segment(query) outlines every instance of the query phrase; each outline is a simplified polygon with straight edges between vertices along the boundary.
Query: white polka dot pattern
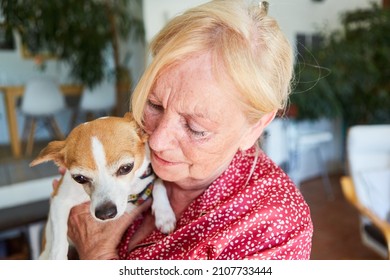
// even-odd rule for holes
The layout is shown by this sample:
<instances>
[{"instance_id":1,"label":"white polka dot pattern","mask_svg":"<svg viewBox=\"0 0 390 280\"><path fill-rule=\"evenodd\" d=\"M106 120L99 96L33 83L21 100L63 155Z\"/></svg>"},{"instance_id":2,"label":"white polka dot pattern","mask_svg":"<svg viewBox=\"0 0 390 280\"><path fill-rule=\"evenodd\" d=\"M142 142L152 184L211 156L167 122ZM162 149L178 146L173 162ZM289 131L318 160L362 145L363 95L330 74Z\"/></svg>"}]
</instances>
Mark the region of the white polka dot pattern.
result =
<instances>
[{"instance_id":1,"label":"white polka dot pattern","mask_svg":"<svg viewBox=\"0 0 390 280\"><path fill-rule=\"evenodd\" d=\"M193 202L178 221L176 230L171 234L167 236L156 230L150 235L136 248L128 252L128 243L137 226L142 222L142 218L132 225L125 234L118 249L119 259L229 259L233 260L244 259L310 259L313 227L308 206L300 193L286 174L269 159L262 151L258 151L259 155L254 171L250 174L255 159L256 148L252 148L246 152L238 152L229 167L217 180L212 183L206 191Z\"/></svg>"}]
</instances>

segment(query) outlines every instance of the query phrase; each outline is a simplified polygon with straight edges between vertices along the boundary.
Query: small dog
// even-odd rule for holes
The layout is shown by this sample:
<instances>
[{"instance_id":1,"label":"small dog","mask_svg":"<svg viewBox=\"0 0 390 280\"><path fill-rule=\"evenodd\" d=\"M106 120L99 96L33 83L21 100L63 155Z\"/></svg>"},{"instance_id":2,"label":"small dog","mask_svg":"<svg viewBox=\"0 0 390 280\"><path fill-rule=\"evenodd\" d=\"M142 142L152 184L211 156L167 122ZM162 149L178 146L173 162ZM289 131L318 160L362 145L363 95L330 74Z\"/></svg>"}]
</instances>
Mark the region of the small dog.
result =
<instances>
[{"instance_id":1,"label":"small dog","mask_svg":"<svg viewBox=\"0 0 390 280\"><path fill-rule=\"evenodd\" d=\"M65 141L51 141L29 165L34 166L47 161L52 161L59 166L63 166L67 169L60 181L59 187L52 194L48 219L46 226L44 240L44 248L39 259L67 259L69 244L67 236L67 224L69 213L72 207L87 201L91 201L90 210L93 217L102 222L118 218L126 211L129 212L153 194L152 210L155 216L156 227L164 233L169 233L174 230L176 221L175 215L170 205L165 188L161 180L155 177L151 168L149 148L147 144L147 136L136 123L131 114L127 113L123 118L117 117L106 117L82 124L73 129Z\"/></svg>"}]
</instances>

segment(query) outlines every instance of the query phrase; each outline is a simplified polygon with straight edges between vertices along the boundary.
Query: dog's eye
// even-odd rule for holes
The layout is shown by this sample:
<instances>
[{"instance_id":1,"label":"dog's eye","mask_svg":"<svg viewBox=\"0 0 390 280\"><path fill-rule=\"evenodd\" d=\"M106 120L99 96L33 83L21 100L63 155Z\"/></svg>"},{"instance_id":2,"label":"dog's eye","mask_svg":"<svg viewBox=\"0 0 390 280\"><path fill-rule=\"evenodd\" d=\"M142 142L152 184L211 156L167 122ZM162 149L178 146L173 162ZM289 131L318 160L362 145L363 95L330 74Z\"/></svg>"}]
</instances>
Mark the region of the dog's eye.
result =
<instances>
[{"instance_id":1,"label":"dog's eye","mask_svg":"<svg viewBox=\"0 0 390 280\"><path fill-rule=\"evenodd\" d=\"M82 175L75 175L71 177L76 181L76 182L80 184L84 184L90 182L90 179Z\"/></svg>"},{"instance_id":2,"label":"dog's eye","mask_svg":"<svg viewBox=\"0 0 390 280\"><path fill-rule=\"evenodd\" d=\"M132 171L133 167L134 167L134 163L129 163L131 164L127 164L123 165L117 170L116 175L119 176L125 175Z\"/></svg>"}]
</instances>

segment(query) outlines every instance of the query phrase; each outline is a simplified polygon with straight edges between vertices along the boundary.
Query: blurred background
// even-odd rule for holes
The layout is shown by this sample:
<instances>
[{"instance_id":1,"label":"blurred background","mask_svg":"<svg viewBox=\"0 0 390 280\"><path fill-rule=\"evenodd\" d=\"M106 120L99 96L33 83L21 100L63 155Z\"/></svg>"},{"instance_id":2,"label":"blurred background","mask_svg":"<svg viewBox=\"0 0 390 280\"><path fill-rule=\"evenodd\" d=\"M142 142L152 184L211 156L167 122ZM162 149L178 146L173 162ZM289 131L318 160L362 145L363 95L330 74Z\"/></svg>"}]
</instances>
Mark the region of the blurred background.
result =
<instances>
[{"instance_id":1,"label":"blurred background","mask_svg":"<svg viewBox=\"0 0 390 280\"><path fill-rule=\"evenodd\" d=\"M312 259L389 259L390 227L390 150L389 146L390 104L390 0L269 0L269 13L276 18L295 50L295 72L290 103L286 111L280 113L259 141L265 152L289 174L304 195L311 209L315 230L313 240ZM39 236L47 214L52 180L58 177L57 168L50 163L31 168L27 165L50 140L63 138L76 124L104 115L122 116L128 109L131 93L149 61L147 50L149 42L170 18L186 9L205 2L198 0L66 0L0 0L0 259L35 259L39 251ZM377 148L356 160L352 154L350 131L355 126L378 128L378 132L363 133L357 138L363 142L356 151L362 152L366 146ZM351 179L350 184L341 184L342 178ZM364 181L359 163L364 167ZM380 209L370 208L380 205Z\"/></svg>"}]
</instances>

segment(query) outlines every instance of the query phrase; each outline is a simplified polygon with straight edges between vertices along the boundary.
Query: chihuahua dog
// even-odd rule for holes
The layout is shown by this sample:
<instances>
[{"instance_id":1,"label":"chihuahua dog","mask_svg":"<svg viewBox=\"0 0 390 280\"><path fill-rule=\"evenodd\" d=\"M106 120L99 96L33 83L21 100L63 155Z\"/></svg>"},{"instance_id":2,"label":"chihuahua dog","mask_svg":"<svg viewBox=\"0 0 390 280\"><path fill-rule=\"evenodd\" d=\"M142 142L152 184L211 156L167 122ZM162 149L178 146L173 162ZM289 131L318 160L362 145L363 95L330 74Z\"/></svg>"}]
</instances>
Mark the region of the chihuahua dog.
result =
<instances>
[{"instance_id":1,"label":"chihuahua dog","mask_svg":"<svg viewBox=\"0 0 390 280\"><path fill-rule=\"evenodd\" d=\"M39 259L66 259L70 243L67 237L67 224L69 213L72 207L90 200L90 210L93 217L102 222L108 221L120 217L125 211L130 212L150 196L153 196L152 209L155 216L156 226L160 231L167 234L173 231L175 227L176 219L168 199L166 190L161 180L154 175L150 162L150 152L147 143L147 136L136 123L130 113L126 113L124 117L106 117L82 124L73 129L64 141L51 141L31 163L31 167L47 161L53 161L56 165L65 167L66 171L59 183L59 187L55 189L51 197L49 213L44 235L44 247Z\"/></svg>"}]
</instances>

